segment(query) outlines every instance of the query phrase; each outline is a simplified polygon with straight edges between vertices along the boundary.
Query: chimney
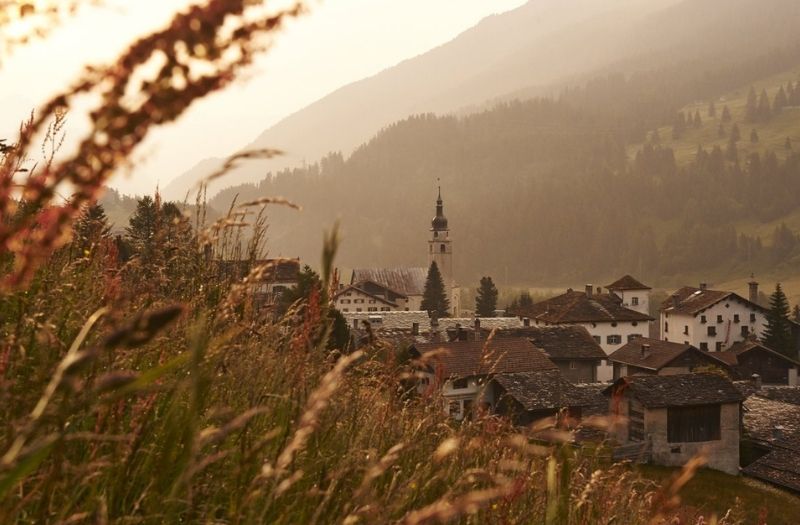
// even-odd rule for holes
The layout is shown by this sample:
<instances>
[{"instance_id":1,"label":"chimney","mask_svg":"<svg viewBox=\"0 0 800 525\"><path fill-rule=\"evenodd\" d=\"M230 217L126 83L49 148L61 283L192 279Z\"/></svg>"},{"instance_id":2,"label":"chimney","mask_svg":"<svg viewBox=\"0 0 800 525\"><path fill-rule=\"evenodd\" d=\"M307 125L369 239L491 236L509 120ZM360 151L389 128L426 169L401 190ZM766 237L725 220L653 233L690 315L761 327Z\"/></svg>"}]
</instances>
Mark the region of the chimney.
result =
<instances>
[{"instance_id":1,"label":"chimney","mask_svg":"<svg viewBox=\"0 0 800 525\"><path fill-rule=\"evenodd\" d=\"M648 357L650 354L650 345L648 344L643 343L641 346L641 357L644 358Z\"/></svg>"},{"instance_id":2,"label":"chimney","mask_svg":"<svg viewBox=\"0 0 800 525\"><path fill-rule=\"evenodd\" d=\"M585 292L587 297L592 297L594 288L592 284L586 284L585 287Z\"/></svg>"},{"instance_id":3,"label":"chimney","mask_svg":"<svg viewBox=\"0 0 800 525\"><path fill-rule=\"evenodd\" d=\"M413 324L412 322L412 330L411 328L412 335L416 336L419 335L419 330L420 326L418 322L414 322Z\"/></svg>"},{"instance_id":4,"label":"chimney","mask_svg":"<svg viewBox=\"0 0 800 525\"><path fill-rule=\"evenodd\" d=\"M526 327L530 327L530 318L526 317L525 316L522 320L523 322L523 326Z\"/></svg>"},{"instance_id":5,"label":"chimney","mask_svg":"<svg viewBox=\"0 0 800 525\"><path fill-rule=\"evenodd\" d=\"M474 335L475 341L480 341L481 339L481 323L480 319L476 317L474 321Z\"/></svg>"},{"instance_id":6,"label":"chimney","mask_svg":"<svg viewBox=\"0 0 800 525\"><path fill-rule=\"evenodd\" d=\"M753 275L751 273L751 280L748 284L749 288L749 298L750 302L758 304L758 289L759 283L755 280Z\"/></svg>"},{"instance_id":7,"label":"chimney","mask_svg":"<svg viewBox=\"0 0 800 525\"><path fill-rule=\"evenodd\" d=\"M753 386L758 390L760 390L762 386L762 379L760 375L755 373L751 375L751 379Z\"/></svg>"},{"instance_id":8,"label":"chimney","mask_svg":"<svg viewBox=\"0 0 800 525\"><path fill-rule=\"evenodd\" d=\"M699 285L700 290L702 291L706 291L707 289L707 283L703 282L702 281Z\"/></svg>"},{"instance_id":9,"label":"chimney","mask_svg":"<svg viewBox=\"0 0 800 525\"><path fill-rule=\"evenodd\" d=\"M671 296L672 306L674 308L678 308L679 304L679 299L678 295L674 294Z\"/></svg>"}]
</instances>

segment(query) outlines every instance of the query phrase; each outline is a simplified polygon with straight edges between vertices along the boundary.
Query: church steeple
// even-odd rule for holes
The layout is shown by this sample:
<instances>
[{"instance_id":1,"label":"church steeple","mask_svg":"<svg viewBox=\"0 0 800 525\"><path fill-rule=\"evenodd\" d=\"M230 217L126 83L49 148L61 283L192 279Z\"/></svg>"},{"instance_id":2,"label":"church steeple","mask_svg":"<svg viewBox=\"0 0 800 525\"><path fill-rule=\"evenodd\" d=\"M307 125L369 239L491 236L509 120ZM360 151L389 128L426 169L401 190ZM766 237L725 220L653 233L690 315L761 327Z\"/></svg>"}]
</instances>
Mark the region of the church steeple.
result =
<instances>
[{"instance_id":1,"label":"church steeple","mask_svg":"<svg viewBox=\"0 0 800 525\"><path fill-rule=\"evenodd\" d=\"M448 222L443 212L443 202L441 194L441 186L439 186L438 191L438 198L436 202L436 216L433 218L431 231L437 232L447 231L448 227Z\"/></svg>"}]
</instances>

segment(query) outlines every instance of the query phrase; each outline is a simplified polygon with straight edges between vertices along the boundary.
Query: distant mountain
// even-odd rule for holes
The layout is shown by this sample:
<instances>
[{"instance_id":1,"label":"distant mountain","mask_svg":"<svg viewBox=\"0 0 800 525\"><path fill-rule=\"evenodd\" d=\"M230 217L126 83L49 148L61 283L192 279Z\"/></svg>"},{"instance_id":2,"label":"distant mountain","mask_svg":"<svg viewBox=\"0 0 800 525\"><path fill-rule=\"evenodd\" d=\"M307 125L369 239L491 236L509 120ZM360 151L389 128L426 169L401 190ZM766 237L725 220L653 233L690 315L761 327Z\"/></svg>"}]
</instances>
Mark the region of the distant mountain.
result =
<instances>
[{"instance_id":1,"label":"distant mountain","mask_svg":"<svg viewBox=\"0 0 800 525\"><path fill-rule=\"evenodd\" d=\"M346 86L288 117L266 131L245 148L280 148L289 154L268 164L272 170L316 161L329 152L340 151L346 155L386 125L413 114L429 112L444 113L475 105L529 86L539 86L538 92L544 92L560 81L596 70L623 58L638 55L641 51L638 45L632 46L637 31L653 14L679 0L532 0L522 7L503 14L488 17L450 42L419 56L405 61L374 76ZM221 159L211 159L201 163L169 184L163 191L167 198L182 198L194 184L221 164ZM225 185L258 180L264 176L263 163L251 163L233 171L212 187L212 191Z\"/></svg>"},{"instance_id":2,"label":"distant mountain","mask_svg":"<svg viewBox=\"0 0 800 525\"><path fill-rule=\"evenodd\" d=\"M681 110L706 107L709 100L716 100L718 113L736 91L734 118L741 116L741 98L752 85L768 87L773 98L778 84L766 80L775 77L784 87L800 70L800 10L794 0L692 0L646 16L624 33L631 47L641 51L601 68L602 73L575 80L552 100L510 101L463 117L419 115L389 125L349 156L334 153L301 169L286 170L257 182L224 189L212 202L213 207L224 210L233 197L286 196L304 207L301 213L276 208L270 212L269 246L274 255L299 256L313 263L318 257L323 229L340 220L345 238L339 263L345 266L424 265L427 230L437 179L441 179L456 245L455 271L461 282L473 282L490 271L499 283L571 282L588 274L608 278L631 271L643 278L677 279L696 268L718 275L782 268L800 261L800 237L780 222L800 211L800 143L776 156L773 148L742 148L741 156L719 139L693 142L689 162L677 162L674 150L643 141L656 129L665 136ZM791 108L764 124L764 138L774 140L782 130L795 129L800 108ZM716 128L708 122L684 136L700 140ZM749 128L742 126L742 140L748 140ZM698 143L707 150L697 156ZM758 152L758 161L745 156Z\"/></svg>"}]
</instances>

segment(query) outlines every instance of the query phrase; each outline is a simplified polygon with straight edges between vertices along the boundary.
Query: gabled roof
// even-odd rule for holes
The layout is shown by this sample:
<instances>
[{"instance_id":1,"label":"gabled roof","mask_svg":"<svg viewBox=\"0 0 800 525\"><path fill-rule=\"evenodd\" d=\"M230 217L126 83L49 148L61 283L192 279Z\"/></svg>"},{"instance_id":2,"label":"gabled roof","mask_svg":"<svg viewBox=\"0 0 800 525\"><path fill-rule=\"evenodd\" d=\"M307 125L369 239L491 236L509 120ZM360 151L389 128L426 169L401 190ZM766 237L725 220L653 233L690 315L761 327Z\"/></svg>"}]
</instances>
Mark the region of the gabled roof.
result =
<instances>
[{"instance_id":1,"label":"gabled roof","mask_svg":"<svg viewBox=\"0 0 800 525\"><path fill-rule=\"evenodd\" d=\"M499 338L488 341L463 341L413 344L410 352L424 358L427 353L434 362L429 364L446 378L460 378L493 374L558 370L555 364L547 358L544 352L532 345L528 340L520 338Z\"/></svg>"},{"instance_id":2,"label":"gabled roof","mask_svg":"<svg viewBox=\"0 0 800 525\"><path fill-rule=\"evenodd\" d=\"M720 302L724 300L736 300L756 310L765 311L765 309L759 305L748 300L733 292L704 289L689 286L685 286L676 291L662 303L662 310L673 313L696 315ZM673 298L677 298L677 306L676 306Z\"/></svg>"},{"instance_id":3,"label":"gabled roof","mask_svg":"<svg viewBox=\"0 0 800 525\"><path fill-rule=\"evenodd\" d=\"M584 359L605 359L606 355L600 346L584 327L572 325L555 325L557 326L529 327L507 331L517 335L527 337L534 345L543 350L552 359L573 359L577 360ZM502 336L500 331L497 336Z\"/></svg>"},{"instance_id":4,"label":"gabled roof","mask_svg":"<svg viewBox=\"0 0 800 525\"><path fill-rule=\"evenodd\" d=\"M704 352L690 345L647 338L639 338L626 344L608 356L609 361L655 371L659 371L687 352L694 353L714 364L727 368L727 363L719 359L715 353ZM649 349L643 354L642 345L649 345Z\"/></svg>"},{"instance_id":5,"label":"gabled roof","mask_svg":"<svg viewBox=\"0 0 800 525\"><path fill-rule=\"evenodd\" d=\"M406 296L419 296L423 295L428 270L425 268L419 268L410 267L406 268L389 268L385 269L377 268L368 268L354 269L351 278L351 284L367 281L371 281L386 287L399 293Z\"/></svg>"},{"instance_id":6,"label":"gabled roof","mask_svg":"<svg viewBox=\"0 0 800 525\"><path fill-rule=\"evenodd\" d=\"M785 450L773 450L755 461L743 469L743 473L749 476L765 481L774 485L800 493L800 452L796 452Z\"/></svg>"},{"instance_id":7,"label":"gabled roof","mask_svg":"<svg viewBox=\"0 0 800 525\"><path fill-rule=\"evenodd\" d=\"M617 291L634 290L650 290L651 288L643 284L639 281L634 278L630 275L626 275L609 285L606 286L607 289L612 291L619 290Z\"/></svg>"},{"instance_id":8,"label":"gabled roof","mask_svg":"<svg viewBox=\"0 0 800 525\"><path fill-rule=\"evenodd\" d=\"M497 374L492 380L505 390L506 394L515 400L527 411L550 410L570 407L593 406L597 404L597 390L590 390L576 387L564 379L559 372L550 371Z\"/></svg>"},{"instance_id":9,"label":"gabled roof","mask_svg":"<svg viewBox=\"0 0 800 525\"><path fill-rule=\"evenodd\" d=\"M633 376L620 378L603 392L607 395L624 393L636 399L647 408L655 408L737 403L743 400L744 396L729 379L720 375L711 373L693 373L689 374L658 376L654 375Z\"/></svg>"},{"instance_id":10,"label":"gabled roof","mask_svg":"<svg viewBox=\"0 0 800 525\"><path fill-rule=\"evenodd\" d=\"M534 304L531 310L532 316L537 320L553 324L561 324L591 322L612 322L629 321L646 322L654 319L649 316L622 306L619 298L610 294L593 294L589 296L584 292L568 290L565 294Z\"/></svg>"},{"instance_id":11,"label":"gabled roof","mask_svg":"<svg viewBox=\"0 0 800 525\"><path fill-rule=\"evenodd\" d=\"M714 352L716 356L733 366L738 365L739 356L755 350L759 350L768 353L772 356L782 360L794 366L800 366L799 362L769 348L757 341L749 339L748 340L736 342L727 350L719 352Z\"/></svg>"},{"instance_id":12,"label":"gabled roof","mask_svg":"<svg viewBox=\"0 0 800 525\"><path fill-rule=\"evenodd\" d=\"M333 297L334 300L349 291L355 291L365 295L382 303L390 306L397 307L397 304L377 295L372 294L359 287L355 285L347 285L342 289L337 292Z\"/></svg>"}]
</instances>

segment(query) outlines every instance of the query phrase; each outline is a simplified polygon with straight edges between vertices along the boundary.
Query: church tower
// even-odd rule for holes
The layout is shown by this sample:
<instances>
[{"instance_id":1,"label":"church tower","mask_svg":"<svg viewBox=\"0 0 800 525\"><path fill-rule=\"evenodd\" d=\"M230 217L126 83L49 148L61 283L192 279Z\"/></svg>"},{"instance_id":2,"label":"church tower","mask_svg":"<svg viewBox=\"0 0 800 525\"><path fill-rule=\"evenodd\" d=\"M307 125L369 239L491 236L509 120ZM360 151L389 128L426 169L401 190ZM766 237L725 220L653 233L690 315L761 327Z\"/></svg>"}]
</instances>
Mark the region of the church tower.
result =
<instances>
[{"instance_id":1,"label":"church tower","mask_svg":"<svg viewBox=\"0 0 800 525\"><path fill-rule=\"evenodd\" d=\"M448 289L452 316L460 315L460 294L455 284L453 269L452 241L449 235L448 221L443 212L443 202L441 194L441 186L436 203L436 214L431 223L431 237L429 241L429 258L428 265L435 261L440 271L446 290Z\"/></svg>"}]
</instances>

